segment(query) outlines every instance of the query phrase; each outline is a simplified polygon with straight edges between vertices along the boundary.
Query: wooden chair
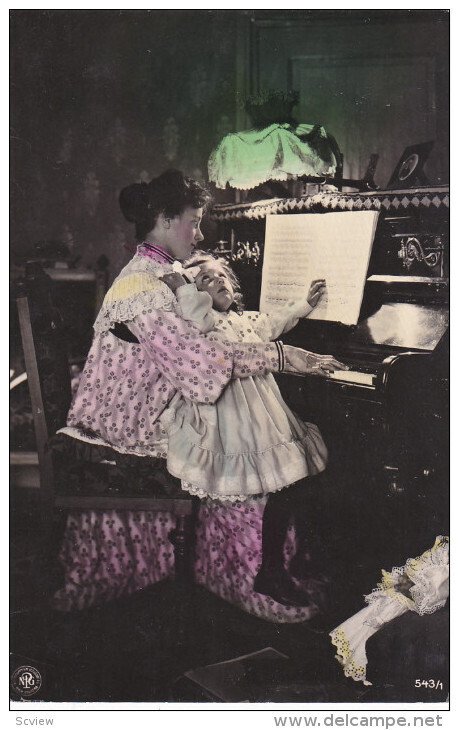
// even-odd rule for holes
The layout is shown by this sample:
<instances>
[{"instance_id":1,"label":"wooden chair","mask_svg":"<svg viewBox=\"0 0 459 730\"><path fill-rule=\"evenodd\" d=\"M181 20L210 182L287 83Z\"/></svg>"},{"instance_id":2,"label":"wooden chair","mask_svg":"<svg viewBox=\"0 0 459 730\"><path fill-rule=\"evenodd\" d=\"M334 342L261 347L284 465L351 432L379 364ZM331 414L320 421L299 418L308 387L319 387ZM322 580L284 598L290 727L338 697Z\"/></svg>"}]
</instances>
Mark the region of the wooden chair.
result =
<instances>
[{"instance_id":1,"label":"wooden chair","mask_svg":"<svg viewBox=\"0 0 459 730\"><path fill-rule=\"evenodd\" d=\"M52 445L52 437L60 427L64 426L71 399L71 384L69 364L65 343L65 332L60 312L53 306L51 294L51 280L37 262L31 262L26 265L25 279L17 286L16 297L23 350L32 405L40 474L40 504L42 524L52 528L57 514L67 511L158 511L167 511L176 515L176 527L168 535L174 546L176 580L179 584L189 585L193 552L191 540L193 532L192 517L194 499L180 491L177 496L147 496L143 493L130 493L128 484L122 494L104 494L103 490L88 494L84 493L72 494L61 492Z\"/></svg>"}]
</instances>

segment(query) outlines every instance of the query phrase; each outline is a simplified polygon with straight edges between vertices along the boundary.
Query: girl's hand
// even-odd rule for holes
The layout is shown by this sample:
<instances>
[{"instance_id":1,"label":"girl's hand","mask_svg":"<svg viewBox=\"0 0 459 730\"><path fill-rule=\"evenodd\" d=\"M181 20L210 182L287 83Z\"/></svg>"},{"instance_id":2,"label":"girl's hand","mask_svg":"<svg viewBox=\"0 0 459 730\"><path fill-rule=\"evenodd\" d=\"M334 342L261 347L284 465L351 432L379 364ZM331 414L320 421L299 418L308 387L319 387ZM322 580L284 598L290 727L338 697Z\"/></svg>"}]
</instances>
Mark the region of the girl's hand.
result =
<instances>
[{"instance_id":1,"label":"girl's hand","mask_svg":"<svg viewBox=\"0 0 459 730\"><path fill-rule=\"evenodd\" d=\"M168 274L164 274L160 279L175 293L178 288L188 283L186 279L180 274L176 272L173 272Z\"/></svg>"},{"instance_id":2,"label":"girl's hand","mask_svg":"<svg viewBox=\"0 0 459 730\"><path fill-rule=\"evenodd\" d=\"M284 371L305 374L316 375L325 377L329 374L337 370L349 370L347 366L337 360L331 355L322 355L309 352L300 348L287 345L283 345L283 349L286 363Z\"/></svg>"},{"instance_id":3,"label":"girl's hand","mask_svg":"<svg viewBox=\"0 0 459 730\"><path fill-rule=\"evenodd\" d=\"M313 308L317 305L324 293L326 288L326 281L323 279L318 279L311 282L309 290L307 297L307 301L309 305Z\"/></svg>"}]
</instances>

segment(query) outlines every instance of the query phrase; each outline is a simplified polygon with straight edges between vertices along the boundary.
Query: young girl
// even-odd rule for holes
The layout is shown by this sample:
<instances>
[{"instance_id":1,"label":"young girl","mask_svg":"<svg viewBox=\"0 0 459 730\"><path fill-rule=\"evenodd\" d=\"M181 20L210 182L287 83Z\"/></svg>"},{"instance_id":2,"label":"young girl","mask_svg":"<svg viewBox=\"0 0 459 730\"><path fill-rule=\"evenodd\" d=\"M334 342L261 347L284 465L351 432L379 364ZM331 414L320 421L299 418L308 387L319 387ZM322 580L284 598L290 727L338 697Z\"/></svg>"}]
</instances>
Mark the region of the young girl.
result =
<instances>
[{"instance_id":1,"label":"young girl","mask_svg":"<svg viewBox=\"0 0 459 730\"><path fill-rule=\"evenodd\" d=\"M317 427L296 417L284 401L273 376L264 374L260 366L260 375L231 381L214 404L193 403L179 394L174 398L162 420L168 432L168 472L181 479L183 489L202 497L234 501L265 494L276 495L273 507L271 496L265 511L263 529L263 565L255 583L255 589L290 605L305 605L306 597L295 585L284 568L282 551L286 531L294 509L298 523L299 502L309 487L301 483L283 491L296 493L280 498L282 488L318 474L326 468L327 450ZM195 277L196 295L199 299L199 317L193 299L193 286L188 285L188 297L183 297L185 278L176 272L163 279L178 295L183 317L201 329L219 335L225 342L258 343L273 340L292 328L300 318L307 316L320 299L325 286L323 279L312 282L306 302L289 304L276 315L241 311L241 297L237 280L225 260L197 253L184 266ZM322 374L345 367L332 357L310 353L310 373ZM207 308L198 292L209 293Z\"/></svg>"}]
</instances>

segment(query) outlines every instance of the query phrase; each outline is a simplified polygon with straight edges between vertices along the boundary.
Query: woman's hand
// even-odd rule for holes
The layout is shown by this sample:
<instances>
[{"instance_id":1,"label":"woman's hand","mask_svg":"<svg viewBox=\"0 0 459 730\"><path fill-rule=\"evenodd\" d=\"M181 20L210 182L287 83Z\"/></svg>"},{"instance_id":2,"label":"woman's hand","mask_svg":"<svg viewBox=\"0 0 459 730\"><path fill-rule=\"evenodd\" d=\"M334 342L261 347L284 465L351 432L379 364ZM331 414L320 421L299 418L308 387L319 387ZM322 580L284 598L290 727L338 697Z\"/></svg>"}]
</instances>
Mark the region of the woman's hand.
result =
<instances>
[{"instance_id":1,"label":"woman's hand","mask_svg":"<svg viewBox=\"0 0 459 730\"><path fill-rule=\"evenodd\" d=\"M186 279L180 274L176 272L173 272L168 274L164 274L160 279L175 293L178 288L188 283Z\"/></svg>"},{"instance_id":2,"label":"woman's hand","mask_svg":"<svg viewBox=\"0 0 459 730\"><path fill-rule=\"evenodd\" d=\"M311 282L307 297L307 301L310 307L314 308L318 303L325 291L326 287L326 281L323 279L318 279Z\"/></svg>"},{"instance_id":3,"label":"woman's hand","mask_svg":"<svg viewBox=\"0 0 459 730\"><path fill-rule=\"evenodd\" d=\"M331 355L323 355L312 353L297 347L287 345L283 345L283 349L285 358L285 364L284 371L302 374L306 374L317 375L326 377L328 374L338 370L349 370L348 366L338 361Z\"/></svg>"}]
</instances>

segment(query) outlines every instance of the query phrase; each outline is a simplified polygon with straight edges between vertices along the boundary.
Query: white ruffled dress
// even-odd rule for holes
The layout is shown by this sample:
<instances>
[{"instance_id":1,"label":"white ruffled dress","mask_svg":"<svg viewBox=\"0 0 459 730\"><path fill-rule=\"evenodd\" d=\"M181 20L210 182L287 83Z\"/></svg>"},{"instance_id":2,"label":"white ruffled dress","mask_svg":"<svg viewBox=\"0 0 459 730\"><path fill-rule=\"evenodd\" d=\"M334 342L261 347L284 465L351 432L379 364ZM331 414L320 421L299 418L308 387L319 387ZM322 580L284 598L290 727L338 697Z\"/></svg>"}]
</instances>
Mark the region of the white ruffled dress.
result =
<instances>
[{"instance_id":1,"label":"white ruffled dress","mask_svg":"<svg viewBox=\"0 0 459 730\"><path fill-rule=\"evenodd\" d=\"M259 375L230 381L216 403L207 405L190 401L177 394L161 420L168 433L168 471L182 480L183 489L202 497L235 501L276 491L301 479L321 472L326 467L327 451L317 426L301 421L285 403L273 375ZM226 341L259 343L269 341L278 335L278 324L260 312L228 313L214 312L216 322L212 332Z\"/></svg>"}]
</instances>

